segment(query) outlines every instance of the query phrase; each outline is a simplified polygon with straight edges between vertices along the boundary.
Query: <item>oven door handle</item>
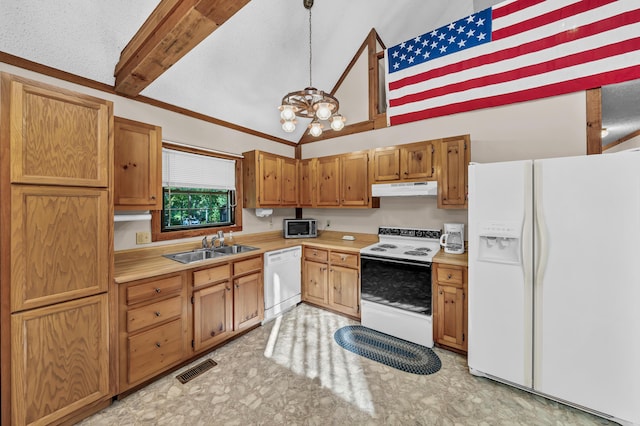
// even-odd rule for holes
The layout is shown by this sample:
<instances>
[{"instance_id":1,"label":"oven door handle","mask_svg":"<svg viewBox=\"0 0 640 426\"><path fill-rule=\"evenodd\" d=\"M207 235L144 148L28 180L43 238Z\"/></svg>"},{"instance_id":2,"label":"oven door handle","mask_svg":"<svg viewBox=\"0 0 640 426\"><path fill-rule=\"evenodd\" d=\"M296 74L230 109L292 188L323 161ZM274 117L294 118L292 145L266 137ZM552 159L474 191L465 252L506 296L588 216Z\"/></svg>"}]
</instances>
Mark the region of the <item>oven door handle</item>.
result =
<instances>
[{"instance_id":1,"label":"oven door handle","mask_svg":"<svg viewBox=\"0 0 640 426\"><path fill-rule=\"evenodd\" d=\"M375 257L371 257L364 255L360 255L361 259L377 261L392 263L409 265L416 266L431 267L431 262L415 262L405 261L388 258Z\"/></svg>"}]
</instances>

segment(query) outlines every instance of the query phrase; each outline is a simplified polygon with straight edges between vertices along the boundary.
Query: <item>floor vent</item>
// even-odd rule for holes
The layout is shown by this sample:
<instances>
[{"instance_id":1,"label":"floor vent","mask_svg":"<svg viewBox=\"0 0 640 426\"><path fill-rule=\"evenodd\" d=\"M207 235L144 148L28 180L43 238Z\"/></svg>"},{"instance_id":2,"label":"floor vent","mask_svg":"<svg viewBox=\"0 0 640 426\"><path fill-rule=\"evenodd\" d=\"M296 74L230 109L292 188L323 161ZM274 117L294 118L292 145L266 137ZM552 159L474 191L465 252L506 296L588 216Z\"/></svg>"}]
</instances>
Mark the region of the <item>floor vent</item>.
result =
<instances>
[{"instance_id":1,"label":"floor vent","mask_svg":"<svg viewBox=\"0 0 640 426\"><path fill-rule=\"evenodd\" d=\"M207 371L217 365L217 363L210 359L208 359L188 370L181 374L175 377L183 384L184 384Z\"/></svg>"}]
</instances>

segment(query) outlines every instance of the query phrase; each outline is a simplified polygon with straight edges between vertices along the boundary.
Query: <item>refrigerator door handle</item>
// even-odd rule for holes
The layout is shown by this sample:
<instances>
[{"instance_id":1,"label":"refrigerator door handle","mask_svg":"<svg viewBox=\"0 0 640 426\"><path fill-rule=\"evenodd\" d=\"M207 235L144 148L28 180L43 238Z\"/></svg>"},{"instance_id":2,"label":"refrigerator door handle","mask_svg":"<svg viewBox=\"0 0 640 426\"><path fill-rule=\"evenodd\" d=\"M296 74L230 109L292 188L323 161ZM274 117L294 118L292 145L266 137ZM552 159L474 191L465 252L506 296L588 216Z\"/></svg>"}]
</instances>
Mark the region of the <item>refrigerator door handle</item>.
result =
<instances>
[{"instance_id":1,"label":"refrigerator door handle","mask_svg":"<svg viewBox=\"0 0 640 426\"><path fill-rule=\"evenodd\" d=\"M524 354L524 370L523 385L530 388L533 387L533 298L533 257L532 248L534 212L533 207L533 162L527 162L524 171L524 181L525 187L530 189L524 193L524 215L521 233L521 240L522 244L521 255L521 261L523 276L523 324L525 332L522 334Z\"/></svg>"},{"instance_id":2,"label":"refrigerator door handle","mask_svg":"<svg viewBox=\"0 0 640 426\"><path fill-rule=\"evenodd\" d=\"M539 162L534 162L533 173L534 180L533 187L535 211L535 220L534 227L535 231L534 240L534 255L533 296L534 300L533 307L533 316L534 320L533 325L533 387L538 389L541 385L541 367L544 361L542 358L542 345L541 336L544 334L542 318L542 309L544 274L547 266L548 256L549 239L544 214L544 207L541 194L543 193L542 182L542 169L543 165Z\"/></svg>"}]
</instances>

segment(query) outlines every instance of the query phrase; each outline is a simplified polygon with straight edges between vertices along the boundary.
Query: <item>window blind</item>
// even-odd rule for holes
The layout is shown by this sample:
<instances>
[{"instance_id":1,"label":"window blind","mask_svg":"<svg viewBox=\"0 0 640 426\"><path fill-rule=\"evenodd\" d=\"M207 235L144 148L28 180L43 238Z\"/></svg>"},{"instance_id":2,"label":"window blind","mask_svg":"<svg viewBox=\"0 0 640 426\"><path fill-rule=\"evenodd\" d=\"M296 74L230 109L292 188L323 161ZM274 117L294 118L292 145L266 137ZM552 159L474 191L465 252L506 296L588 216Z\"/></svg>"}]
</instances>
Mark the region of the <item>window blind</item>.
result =
<instances>
[{"instance_id":1,"label":"window blind","mask_svg":"<svg viewBox=\"0 0 640 426\"><path fill-rule=\"evenodd\" d=\"M173 150L163 148L162 181L163 187L197 188L208 189L235 190L235 161Z\"/></svg>"}]
</instances>

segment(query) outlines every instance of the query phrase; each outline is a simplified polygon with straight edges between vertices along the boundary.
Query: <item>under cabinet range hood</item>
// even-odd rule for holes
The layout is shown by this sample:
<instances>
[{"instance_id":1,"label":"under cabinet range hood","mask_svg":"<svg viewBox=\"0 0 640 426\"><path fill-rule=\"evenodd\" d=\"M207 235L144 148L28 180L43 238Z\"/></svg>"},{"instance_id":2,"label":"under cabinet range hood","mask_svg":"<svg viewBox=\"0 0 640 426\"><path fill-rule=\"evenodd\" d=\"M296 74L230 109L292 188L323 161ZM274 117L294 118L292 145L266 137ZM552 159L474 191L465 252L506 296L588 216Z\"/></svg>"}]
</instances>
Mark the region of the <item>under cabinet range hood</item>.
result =
<instances>
[{"instance_id":1,"label":"under cabinet range hood","mask_svg":"<svg viewBox=\"0 0 640 426\"><path fill-rule=\"evenodd\" d=\"M424 181L422 182L404 182L380 184L372 184L372 196L376 197L399 196L437 196L437 181Z\"/></svg>"}]
</instances>

